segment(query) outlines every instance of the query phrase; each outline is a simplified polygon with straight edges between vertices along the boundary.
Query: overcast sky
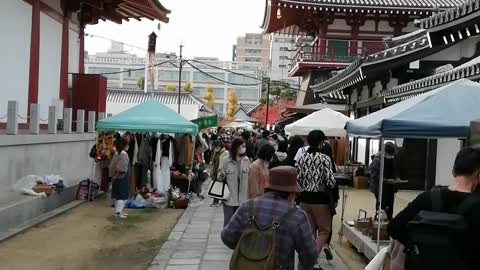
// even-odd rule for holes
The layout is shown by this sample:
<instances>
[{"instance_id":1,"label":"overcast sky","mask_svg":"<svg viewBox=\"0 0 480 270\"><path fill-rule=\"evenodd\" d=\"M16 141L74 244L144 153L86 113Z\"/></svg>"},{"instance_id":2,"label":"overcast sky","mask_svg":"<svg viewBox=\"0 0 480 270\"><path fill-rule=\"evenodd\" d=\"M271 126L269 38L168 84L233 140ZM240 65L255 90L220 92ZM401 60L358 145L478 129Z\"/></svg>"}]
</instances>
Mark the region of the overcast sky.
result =
<instances>
[{"instance_id":1,"label":"overcast sky","mask_svg":"<svg viewBox=\"0 0 480 270\"><path fill-rule=\"evenodd\" d=\"M247 33L260 33L263 20L265 4L265 0L160 0L162 4L173 12L169 16L170 20L168 24L161 23L161 30L157 31L158 20L153 22L147 19L143 19L139 22L135 20L125 21L120 25L107 21L86 28L86 33L93 34L143 48L147 47L147 37L154 29L158 34L157 44L157 52L178 52L180 42L184 45L184 56L189 57L197 56L212 57L218 57L223 60L232 60L232 47L236 42L236 38ZM110 41L95 37L87 37L85 41L85 49L91 54L97 52L106 52L110 45ZM145 52L125 45L125 49L133 53L144 55Z\"/></svg>"}]
</instances>

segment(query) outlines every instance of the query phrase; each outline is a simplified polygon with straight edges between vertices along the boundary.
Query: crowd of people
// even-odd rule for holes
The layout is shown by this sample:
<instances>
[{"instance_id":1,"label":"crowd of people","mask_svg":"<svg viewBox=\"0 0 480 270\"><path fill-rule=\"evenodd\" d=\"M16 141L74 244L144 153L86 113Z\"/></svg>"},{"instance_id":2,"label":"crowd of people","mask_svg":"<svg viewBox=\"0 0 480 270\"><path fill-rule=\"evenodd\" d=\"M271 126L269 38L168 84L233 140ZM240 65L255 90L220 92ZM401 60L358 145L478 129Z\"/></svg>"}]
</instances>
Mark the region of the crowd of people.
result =
<instances>
[{"instance_id":1,"label":"crowd of people","mask_svg":"<svg viewBox=\"0 0 480 270\"><path fill-rule=\"evenodd\" d=\"M295 251L299 257L298 269L321 269L318 263L319 252L324 252L328 261L333 259L330 244L332 233L332 221L339 200L338 187L334 175L337 171L335 158L326 136L319 130L313 130L306 137L294 136L289 137L266 130L256 132L245 130L231 130L220 128L215 132L205 133L198 137L199 162L212 164L210 176L212 180L225 182L230 192L225 200L214 200L212 207L223 206L224 228L221 234L222 241L229 247L235 250L231 263L239 263L245 266L230 269L271 269L257 267L261 262L263 266L271 264L277 269L294 269ZM377 203L377 215L383 209L389 222L388 233L393 240L390 252L391 258L396 266L390 269L477 269L475 247L480 240L480 234L477 229L480 224L480 199L477 191L480 187L480 148L465 147L458 153L453 166L453 180L450 187L436 187L420 195L396 216L393 215L394 197L397 187L383 180L383 196L379 196L381 161L382 155L378 153L372 157L370 168L370 189L375 195ZM116 200L115 215L124 219L127 215L123 208L128 197L129 158L127 153L129 149L128 136L115 138L113 149L115 153L110 164L109 176L112 180L112 198ZM395 158L397 150L393 143L386 142L383 166L383 179L399 179ZM253 259L238 258L248 253L253 254ZM273 239L274 244L268 245L268 239ZM272 233L263 236L270 228Z\"/></svg>"},{"instance_id":2,"label":"crowd of people","mask_svg":"<svg viewBox=\"0 0 480 270\"><path fill-rule=\"evenodd\" d=\"M265 129L257 132L243 131L231 131L219 129L218 139L213 142L214 148L212 178L226 182L231 194L227 200L214 202L214 207L223 204L224 218L224 228L221 235L222 240L228 247L235 249L231 263L244 265L234 269L252 269L258 266L259 258L264 258L264 266L269 264L268 247L272 247L275 269L294 269L294 255L298 253L298 269L321 269L318 263L319 252L324 251L328 260L334 259L329 246L332 235L332 221L339 200L338 187L334 175L338 171L332 149L322 130L311 131L306 137L294 136L288 138L283 134L272 133ZM476 269L474 248L480 237L476 229L480 221L480 201L475 193L480 184L480 149L468 147L458 153L453 169L454 180L450 188L442 187L423 193L395 217L393 216L394 196L398 186L384 181L382 199L379 195L381 154L373 155L370 167L370 190L374 193L377 203L377 214L384 210L389 221L388 232L393 242L401 246L400 261L393 269L454 269ZM385 144L384 179L399 179L395 158L397 150L393 142ZM265 244L267 238L262 233L273 227L276 232L273 247ZM254 254L252 260L241 258L249 256L247 250ZM250 238L263 239L260 245ZM440 254L445 254L439 259L434 259Z\"/></svg>"},{"instance_id":3,"label":"crowd of people","mask_svg":"<svg viewBox=\"0 0 480 270\"><path fill-rule=\"evenodd\" d=\"M224 215L224 227L222 238L226 245L233 248L239 242L242 230L248 225L249 208L244 204L248 201L252 202L257 222L261 228L274 220L279 220L292 209L294 210L280 227L279 231L290 232L276 238L276 266L285 269L292 269L295 249L299 254L301 269L321 269L317 261L320 251L324 250L327 259L333 260L329 245L332 219L339 196L334 177L336 167L331 148L323 132L318 130L311 132L307 137L293 136L287 139L285 134L261 130L255 131L218 128L216 132L209 131L201 136L207 145L212 146L204 152L205 162L213 164L210 176L213 180L226 182L230 193L227 199L222 201L215 199L211 206L216 207L222 204Z\"/></svg>"}]
</instances>

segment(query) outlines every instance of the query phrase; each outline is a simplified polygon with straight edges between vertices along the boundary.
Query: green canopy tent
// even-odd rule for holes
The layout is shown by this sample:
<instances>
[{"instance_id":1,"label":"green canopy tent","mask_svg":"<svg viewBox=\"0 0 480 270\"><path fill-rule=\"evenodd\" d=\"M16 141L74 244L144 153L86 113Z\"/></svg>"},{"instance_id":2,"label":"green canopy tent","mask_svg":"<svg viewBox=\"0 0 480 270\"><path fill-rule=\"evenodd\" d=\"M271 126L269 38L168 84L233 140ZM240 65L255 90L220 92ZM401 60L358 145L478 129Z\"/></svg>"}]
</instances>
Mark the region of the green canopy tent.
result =
<instances>
[{"instance_id":1,"label":"green canopy tent","mask_svg":"<svg viewBox=\"0 0 480 270\"><path fill-rule=\"evenodd\" d=\"M198 133L198 126L195 124L189 121L166 106L154 99L149 100L107 119L100 120L97 125L97 130L101 132L104 131L120 131L143 132L176 133L179 134L190 134L194 135Z\"/></svg>"}]
</instances>

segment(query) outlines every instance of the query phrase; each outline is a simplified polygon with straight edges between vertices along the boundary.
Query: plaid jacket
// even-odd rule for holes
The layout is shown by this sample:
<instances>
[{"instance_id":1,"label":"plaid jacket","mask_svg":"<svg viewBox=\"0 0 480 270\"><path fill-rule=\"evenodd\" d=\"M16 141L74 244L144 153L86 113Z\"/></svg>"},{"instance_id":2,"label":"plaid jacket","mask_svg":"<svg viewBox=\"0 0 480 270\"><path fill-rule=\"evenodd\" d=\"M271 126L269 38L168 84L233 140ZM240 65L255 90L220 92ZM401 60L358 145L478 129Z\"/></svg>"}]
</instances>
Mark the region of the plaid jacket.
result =
<instances>
[{"instance_id":1,"label":"plaid jacket","mask_svg":"<svg viewBox=\"0 0 480 270\"><path fill-rule=\"evenodd\" d=\"M294 262L295 250L299 255L301 269L312 269L317 261L319 251L312 232L306 215L304 211L297 208L280 226L277 231L276 236L276 261L277 269L288 270L294 270ZM259 227L267 227L274 221L278 220L288 212L290 206L288 200L281 198L276 192L269 192L258 198L254 199L254 212L256 221ZM223 230L221 234L222 241L230 248L234 249L239 241L243 230L247 227L249 215L248 201L241 204L229 223Z\"/></svg>"}]
</instances>

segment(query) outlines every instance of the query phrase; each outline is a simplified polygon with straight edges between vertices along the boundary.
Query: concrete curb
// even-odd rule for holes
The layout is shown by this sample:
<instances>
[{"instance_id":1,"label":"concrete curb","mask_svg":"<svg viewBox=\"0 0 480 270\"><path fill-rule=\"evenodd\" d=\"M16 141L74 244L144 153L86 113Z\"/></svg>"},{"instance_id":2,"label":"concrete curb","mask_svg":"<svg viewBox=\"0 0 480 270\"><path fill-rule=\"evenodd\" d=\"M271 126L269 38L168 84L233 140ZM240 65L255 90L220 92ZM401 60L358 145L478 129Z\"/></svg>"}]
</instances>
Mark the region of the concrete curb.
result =
<instances>
[{"instance_id":1,"label":"concrete curb","mask_svg":"<svg viewBox=\"0 0 480 270\"><path fill-rule=\"evenodd\" d=\"M29 220L29 221L9 230L8 232L2 233L0 235L0 243L9 239L20 233L21 233L31 228L36 225L37 225L65 212L74 208L88 201L85 200L76 200L67 204L48 212L41 215L33 219Z\"/></svg>"}]
</instances>

